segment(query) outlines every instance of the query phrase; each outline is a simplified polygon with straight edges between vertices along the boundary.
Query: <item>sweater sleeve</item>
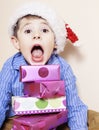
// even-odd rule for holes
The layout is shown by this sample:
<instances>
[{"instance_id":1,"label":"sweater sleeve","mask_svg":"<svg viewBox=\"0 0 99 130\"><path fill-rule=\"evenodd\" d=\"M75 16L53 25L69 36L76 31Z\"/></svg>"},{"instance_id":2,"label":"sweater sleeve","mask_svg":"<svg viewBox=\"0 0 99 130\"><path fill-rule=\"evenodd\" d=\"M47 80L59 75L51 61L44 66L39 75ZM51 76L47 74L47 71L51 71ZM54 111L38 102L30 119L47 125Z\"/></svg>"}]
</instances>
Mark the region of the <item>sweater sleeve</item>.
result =
<instances>
[{"instance_id":1,"label":"sweater sleeve","mask_svg":"<svg viewBox=\"0 0 99 130\"><path fill-rule=\"evenodd\" d=\"M87 125L87 107L81 100L78 95L76 83L76 79L74 75L70 66L68 65L63 65L62 67L63 72L62 73L64 81L65 79L66 89L67 106L68 112L68 124L70 128L70 130L88 130Z\"/></svg>"},{"instance_id":2,"label":"sweater sleeve","mask_svg":"<svg viewBox=\"0 0 99 130\"><path fill-rule=\"evenodd\" d=\"M7 116L7 113L9 109L9 105L11 101L11 79L12 75L11 72L11 68L9 62L6 62L3 67L0 73L0 129L3 124Z\"/></svg>"}]
</instances>

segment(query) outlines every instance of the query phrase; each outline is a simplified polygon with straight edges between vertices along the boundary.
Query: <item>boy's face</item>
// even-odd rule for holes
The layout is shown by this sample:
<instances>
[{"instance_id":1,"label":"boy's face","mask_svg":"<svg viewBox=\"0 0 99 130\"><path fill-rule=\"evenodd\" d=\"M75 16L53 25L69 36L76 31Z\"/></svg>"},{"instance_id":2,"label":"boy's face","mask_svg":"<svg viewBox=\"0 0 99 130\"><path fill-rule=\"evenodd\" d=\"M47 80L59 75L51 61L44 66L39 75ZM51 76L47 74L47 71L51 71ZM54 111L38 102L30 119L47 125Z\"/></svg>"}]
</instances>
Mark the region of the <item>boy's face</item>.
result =
<instances>
[{"instance_id":1,"label":"boy's face","mask_svg":"<svg viewBox=\"0 0 99 130\"><path fill-rule=\"evenodd\" d=\"M26 19L28 18L23 18L19 23L19 28L17 32L17 38L14 36L11 37L13 43L16 49L17 48L22 53L27 62L31 65L43 65L47 62L51 55L55 47L55 39L53 31L51 29L48 24L46 20L39 18L35 17L37 18L30 17L32 18Z\"/></svg>"}]
</instances>

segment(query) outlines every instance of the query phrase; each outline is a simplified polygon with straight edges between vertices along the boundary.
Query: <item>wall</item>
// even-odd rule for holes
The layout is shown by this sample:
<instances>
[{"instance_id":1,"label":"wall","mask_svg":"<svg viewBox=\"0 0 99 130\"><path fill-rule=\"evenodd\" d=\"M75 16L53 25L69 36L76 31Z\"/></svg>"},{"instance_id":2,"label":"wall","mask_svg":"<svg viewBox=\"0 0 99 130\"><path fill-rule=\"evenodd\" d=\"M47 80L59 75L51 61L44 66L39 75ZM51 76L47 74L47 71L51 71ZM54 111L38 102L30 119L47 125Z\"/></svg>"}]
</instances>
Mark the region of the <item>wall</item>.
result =
<instances>
[{"instance_id":1,"label":"wall","mask_svg":"<svg viewBox=\"0 0 99 130\"><path fill-rule=\"evenodd\" d=\"M79 38L79 42L81 46L77 48L72 46L71 44L67 44L64 51L61 55L62 56L67 60L72 67L73 70L77 78L77 82L78 90L80 96L84 103L88 105L89 109L91 109L99 111L99 82L98 78L99 76L99 61L98 57L99 53L99 35L99 13L98 15L99 9L99 1L97 0L40 0L40 1L48 3L53 8L60 14L67 23L69 23L73 30L78 34ZM29 0L0 0L0 69L1 69L4 63L9 56L13 55L16 51L12 45L11 44L8 34L7 30L8 22L9 17L17 7L18 6L24 2L26 2ZM30 0L28 1L32 1L34 0Z\"/></svg>"}]
</instances>

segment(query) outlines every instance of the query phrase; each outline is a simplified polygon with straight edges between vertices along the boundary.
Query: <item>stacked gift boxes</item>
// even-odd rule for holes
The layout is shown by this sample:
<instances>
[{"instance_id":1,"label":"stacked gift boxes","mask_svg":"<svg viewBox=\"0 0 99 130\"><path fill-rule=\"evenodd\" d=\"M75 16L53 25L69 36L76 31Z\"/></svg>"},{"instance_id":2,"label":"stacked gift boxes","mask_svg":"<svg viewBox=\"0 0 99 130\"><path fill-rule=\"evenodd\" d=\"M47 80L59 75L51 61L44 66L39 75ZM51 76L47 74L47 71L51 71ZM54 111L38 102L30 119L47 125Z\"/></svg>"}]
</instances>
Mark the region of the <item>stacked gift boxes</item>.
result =
<instances>
[{"instance_id":1,"label":"stacked gift boxes","mask_svg":"<svg viewBox=\"0 0 99 130\"><path fill-rule=\"evenodd\" d=\"M58 65L45 65L43 66L21 66L20 69L20 81L23 82L24 88L23 90L24 96L13 96L12 99L12 107L16 115L25 115L14 119L14 125L13 130L18 130L20 127L20 130L29 130L31 126L33 129L34 130L41 129L42 126L42 130L47 130L51 128L54 128L63 123L66 122L67 118L66 101L65 87L64 82L63 80L60 80L60 66ZM52 124L51 121L53 117L54 121ZM29 114L32 114L32 116L29 116ZM21 128L25 127L24 128L24 129ZM47 115L50 114L49 116ZM27 121L28 119L28 123Z\"/></svg>"}]
</instances>

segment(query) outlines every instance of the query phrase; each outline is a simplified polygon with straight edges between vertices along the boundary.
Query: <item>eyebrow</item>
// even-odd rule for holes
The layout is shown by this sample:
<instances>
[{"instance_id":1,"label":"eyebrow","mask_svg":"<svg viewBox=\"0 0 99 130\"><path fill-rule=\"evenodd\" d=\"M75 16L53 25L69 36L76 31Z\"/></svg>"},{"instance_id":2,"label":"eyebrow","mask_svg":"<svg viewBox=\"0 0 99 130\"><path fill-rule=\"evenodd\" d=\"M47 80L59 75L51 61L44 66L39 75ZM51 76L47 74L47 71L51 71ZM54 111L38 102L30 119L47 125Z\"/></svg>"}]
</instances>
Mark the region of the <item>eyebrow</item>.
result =
<instances>
[{"instance_id":1,"label":"eyebrow","mask_svg":"<svg viewBox=\"0 0 99 130\"><path fill-rule=\"evenodd\" d=\"M48 24L47 22L41 22L41 24L49 25Z\"/></svg>"},{"instance_id":2,"label":"eyebrow","mask_svg":"<svg viewBox=\"0 0 99 130\"><path fill-rule=\"evenodd\" d=\"M40 23L46 25L53 31L49 24L46 22L45 22Z\"/></svg>"},{"instance_id":3,"label":"eyebrow","mask_svg":"<svg viewBox=\"0 0 99 130\"><path fill-rule=\"evenodd\" d=\"M42 21L41 24L43 24L47 26L53 31L47 21L46 22ZM19 29L21 30L26 26L32 23L30 22L29 22L25 24Z\"/></svg>"},{"instance_id":4,"label":"eyebrow","mask_svg":"<svg viewBox=\"0 0 99 130\"><path fill-rule=\"evenodd\" d=\"M24 27L32 23L29 23L31 22L24 24L20 29L22 30Z\"/></svg>"}]
</instances>

